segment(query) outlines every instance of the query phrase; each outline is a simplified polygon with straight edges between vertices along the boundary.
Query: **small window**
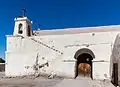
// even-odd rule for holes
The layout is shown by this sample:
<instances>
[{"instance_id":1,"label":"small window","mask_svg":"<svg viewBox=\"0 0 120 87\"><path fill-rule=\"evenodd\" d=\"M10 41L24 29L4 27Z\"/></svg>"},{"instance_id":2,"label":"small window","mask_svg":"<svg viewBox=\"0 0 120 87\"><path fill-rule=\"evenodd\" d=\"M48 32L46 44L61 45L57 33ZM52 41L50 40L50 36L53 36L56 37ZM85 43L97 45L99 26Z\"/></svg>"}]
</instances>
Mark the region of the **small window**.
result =
<instances>
[{"instance_id":1,"label":"small window","mask_svg":"<svg viewBox=\"0 0 120 87\"><path fill-rule=\"evenodd\" d=\"M28 26L28 30L27 33L28 31L28 36L31 36L31 29L29 24Z\"/></svg>"},{"instance_id":2,"label":"small window","mask_svg":"<svg viewBox=\"0 0 120 87\"><path fill-rule=\"evenodd\" d=\"M22 29L23 25L20 23L18 27L19 30L18 31L19 34L22 34L23 33Z\"/></svg>"}]
</instances>

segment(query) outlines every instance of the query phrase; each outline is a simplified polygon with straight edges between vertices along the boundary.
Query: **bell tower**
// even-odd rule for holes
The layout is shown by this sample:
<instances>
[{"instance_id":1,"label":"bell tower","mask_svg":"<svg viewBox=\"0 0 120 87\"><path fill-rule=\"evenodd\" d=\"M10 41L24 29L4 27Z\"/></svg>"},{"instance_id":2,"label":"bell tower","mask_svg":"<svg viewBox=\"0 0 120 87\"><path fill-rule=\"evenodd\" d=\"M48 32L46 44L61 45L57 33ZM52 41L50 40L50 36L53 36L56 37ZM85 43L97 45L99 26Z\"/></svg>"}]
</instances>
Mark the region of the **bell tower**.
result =
<instances>
[{"instance_id":1,"label":"bell tower","mask_svg":"<svg viewBox=\"0 0 120 87\"><path fill-rule=\"evenodd\" d=\"M18 17L14 19L15 22L14 31L13 35L16 36L22 36L24 37L29 36L27 37L31 36L32 36L32 22L25 16L26 10L24 9L22 9L23 15Z\"/></svg>"}]
</instances>

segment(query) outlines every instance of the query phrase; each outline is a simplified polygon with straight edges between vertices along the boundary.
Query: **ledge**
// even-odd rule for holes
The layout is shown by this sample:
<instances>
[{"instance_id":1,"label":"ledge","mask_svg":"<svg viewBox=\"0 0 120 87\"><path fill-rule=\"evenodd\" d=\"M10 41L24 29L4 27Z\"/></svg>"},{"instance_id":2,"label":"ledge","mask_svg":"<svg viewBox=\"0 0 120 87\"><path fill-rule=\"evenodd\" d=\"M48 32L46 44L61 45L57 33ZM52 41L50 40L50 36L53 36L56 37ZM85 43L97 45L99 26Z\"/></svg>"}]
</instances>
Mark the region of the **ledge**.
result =
<instances>
[{"instance_id":1,"label":"ledge","mask_svg":"<svg viewBox=\"0 0 120 87\"><path fill-rule=\"evenodd\" d=\"M109 62L111 61L101 60L94 60L91 62Z\"/></svg>"},{"instance_id":2,"label":"ledge","mask_svg":"<svg viewBox=\"0 0 120 87\"><path fill-rule=\"evenodd\" d=\"M5 51L5 54L10 53L15 53L20 54L23 53L21 54L32 53L38 53L38 51L29 51L31 52L25 51Z\"/></svg>"},{"instance_id":3,"label":"ledge","mask_svg":"<svg viewBox=\"0 0 120 87\"><path fill-rule=\"evenodd\" d=\"M6 37L22 37L24 36L16 35L6 35Z\"/></svg>"},{"instance_id":4,"label":"ledge","mask_svg":"<svg viewBox=\"0 0 120 87\"><path fill-rule=\"evenodd\" d=\"M76 62L78 60L61 60L64 62Z\"/></svg>"}]
</instances>

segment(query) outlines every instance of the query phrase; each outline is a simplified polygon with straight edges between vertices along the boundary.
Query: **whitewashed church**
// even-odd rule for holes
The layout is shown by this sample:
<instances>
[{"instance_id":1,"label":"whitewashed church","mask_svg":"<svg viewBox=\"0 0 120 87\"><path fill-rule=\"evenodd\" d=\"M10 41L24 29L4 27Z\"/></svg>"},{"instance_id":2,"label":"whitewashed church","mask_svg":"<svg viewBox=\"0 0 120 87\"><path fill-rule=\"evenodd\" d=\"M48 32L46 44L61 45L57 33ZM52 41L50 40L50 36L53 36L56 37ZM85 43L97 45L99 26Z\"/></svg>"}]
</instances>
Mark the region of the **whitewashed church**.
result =
<instances>
[{"instance_id":1,"label":"whitewashed church","mask_svg":"<svg viewBox=\"0 0 120 87\"><path fill-rule=\"evenodd\" d=\"M62 76L64 77L75 78L80 75L79 74L78 69L78 65L81 63L88 63L91 67L91 73L90 71L91 77L89 78L96 79L110 79L112 75L112 65L111 58L112 50L117 34L120 33L120 25L91 27L75 28L60 29L48 30L40 30L32 31L32 23L27 17L21 16L23 17L19 17L15 18L15 23L13 35L7 35L6 38L7 39L5 57L6 55L6 67L5 72L6 76L15 76L32 75L36 73L42 74L53 75ZM88 61L85 59L89 59Z\"/></svg>"}]
</instances>

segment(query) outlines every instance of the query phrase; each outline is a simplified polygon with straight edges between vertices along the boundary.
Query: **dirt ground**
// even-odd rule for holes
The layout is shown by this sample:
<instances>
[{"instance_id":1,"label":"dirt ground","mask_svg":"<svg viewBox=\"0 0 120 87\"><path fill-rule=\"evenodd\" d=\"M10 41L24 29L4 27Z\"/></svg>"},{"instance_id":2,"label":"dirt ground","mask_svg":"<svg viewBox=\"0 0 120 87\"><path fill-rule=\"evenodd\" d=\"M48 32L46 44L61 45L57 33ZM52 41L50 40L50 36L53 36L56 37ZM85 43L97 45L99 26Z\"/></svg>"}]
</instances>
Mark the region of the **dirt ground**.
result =
<instances>
[{"instance_id":1,"label":"dirt ground","mask_svg":"<svg viewBox=\"0 0 120 87\"><path fill-rule=\"evenodd\" d=\"M38 77L36 78L31 76L27 77L23 77L11 78L7 78L4 76L4 72L1 72L0 75L0 87L115 87L109 82L111 81L104 81L92 80L89 78L85 78L81 77L76 79L69 79L59 78L49 79L46 77Z\"/></svg>"}]
</instances>

